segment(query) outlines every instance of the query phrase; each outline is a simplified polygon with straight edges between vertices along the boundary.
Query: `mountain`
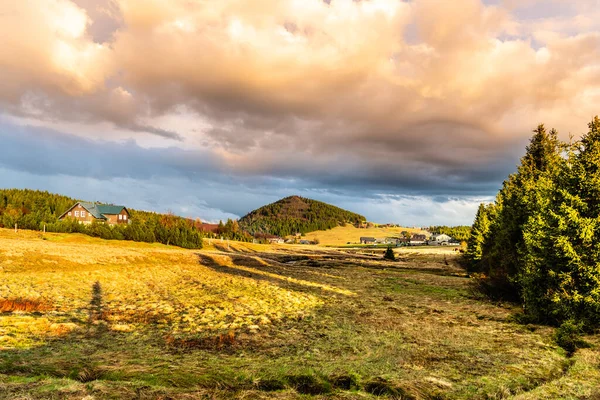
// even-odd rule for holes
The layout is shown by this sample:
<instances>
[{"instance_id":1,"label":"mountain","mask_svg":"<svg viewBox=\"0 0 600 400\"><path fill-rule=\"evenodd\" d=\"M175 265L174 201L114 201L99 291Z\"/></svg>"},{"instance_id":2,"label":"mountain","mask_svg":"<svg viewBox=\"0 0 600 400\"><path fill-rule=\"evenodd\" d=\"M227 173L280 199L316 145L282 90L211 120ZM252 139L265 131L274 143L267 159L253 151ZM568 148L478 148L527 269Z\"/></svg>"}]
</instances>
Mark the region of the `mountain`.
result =
<instances>
[{"instance_id":1,"label":"mountain","mask_svg":"<svg viewBox=\"0 0 600 400\"><path fill-rule=\"evenodd\" d=\"M346 223L359 223L366 220L364 216L334 206L323 202L297 196L290 196L250 212L239 220L240 227L252 234L267 234L285 236L297 233L306 233L318 230L330 229Z\"/></svg>"}]
</instances>

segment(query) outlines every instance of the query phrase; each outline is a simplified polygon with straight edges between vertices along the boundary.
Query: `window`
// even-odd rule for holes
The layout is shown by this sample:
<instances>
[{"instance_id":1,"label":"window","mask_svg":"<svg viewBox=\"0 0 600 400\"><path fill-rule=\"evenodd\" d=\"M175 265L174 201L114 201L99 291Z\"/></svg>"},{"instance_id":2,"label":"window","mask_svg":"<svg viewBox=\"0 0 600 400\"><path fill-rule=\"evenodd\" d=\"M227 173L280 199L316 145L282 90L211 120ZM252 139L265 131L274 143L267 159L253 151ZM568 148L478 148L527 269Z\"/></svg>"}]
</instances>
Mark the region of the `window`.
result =
<instances>
[{"instance_id":1,"label":"window","mask_svg":"<svg viewBox=\"0 0 600 400\"><path fill-rule=\"evenodd\" d=\"M85 211L81 211L81 217L85 217L84 218L86 217L86 212Z\"/></svg>"},{"instance_id":2,"label":"window","mask_svg":"<svg viewBox=\"0 0 600 400\"><path fill-rule=\"evenodd\" d=\"M123 220L127 220L127 215L123 215Z\"/></svg>"},{"instance_id":3,"label":"window","mask_svg":"<svg viewBox=\"0 0 600 400\"><path fill-rule=\"evenodd\" d=\"M119 214L118 216L118 220L122 220L122 218L123 216Z\"/></svg>"},{"instance_id":4,"label":"window","mask_svg":"<svg viewBox=\"0 0 600 400\"><path fill-rule=\"evenodd\" d=\"M68 213L68 216L71 216L72 214L72 213L70 210Z\"/></svg>"},{"instance_id":5,"label":"window","mask_svg":"<svg viewBox=\"0 0 600 400\"><path fill-rule=\"evenodd\" d=\"M79 211L75 211L75 217L79 217Z\"/></svg>"}]
</instances>

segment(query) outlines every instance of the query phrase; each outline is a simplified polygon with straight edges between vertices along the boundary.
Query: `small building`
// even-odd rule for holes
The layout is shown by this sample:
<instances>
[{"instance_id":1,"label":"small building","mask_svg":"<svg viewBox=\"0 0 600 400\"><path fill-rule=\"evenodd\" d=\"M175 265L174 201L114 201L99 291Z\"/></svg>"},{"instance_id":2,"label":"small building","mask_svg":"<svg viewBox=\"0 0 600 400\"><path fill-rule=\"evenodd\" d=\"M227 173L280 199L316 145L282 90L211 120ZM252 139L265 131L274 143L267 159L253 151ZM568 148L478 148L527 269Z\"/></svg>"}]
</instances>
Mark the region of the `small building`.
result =
<instances>
[{"instance_id":1,"label":"small building","mask_svg":"<svg viewBox=\"0 0 600 400\"><path fill-rule=\"evenodd\" d=\"M448 245L449 242L453 240L449 235L443 234L436 234L432 235L429 241L430 244L437 245Z\"/></svg>"},{"instance_id":2,"label":"small building","mask_svg":"<svg viewBox=\"0 0 600 400\"><path fill-rule=\"evenodd\" d=\"M385 244L396 245L396 246L400 244L403 238L395 237L387 237L383 240Z\"/></svg>"},{"instance_id":3,"label":"small building","mask_svg":"<svg viewBox=\"0 0 600 400\"><path fill-rule=\"evenodd\" d=\"M283 238L279 237L270 237L272 238L267 238L267 241L271 244L281 244L285 243L285 240Z\"/></svg>"},{"instance_id":4,"label":"small building","mask_svg":"<svg viewBox=\"0 0 600 400\"><path fill-rule=\"evenodd\" d=\"M83 224L90 224L94 221L101 222L111 225L124 224L130 223L131 220L129 212L124 206L99 204L95 203L82 202L78 202L62 214L59 218L59 220L74 219Z\"/></svg>"},{"instance_id":5,"label":"small building","mask_svg":"<svg viewBox=\"0 0 600 400\"><path fill-rule=\"evenodd\" d=\"M363 244L372 244L376 243L376 239L373 237L360 237L360 243Z\"/></svg>"}]
</instances>

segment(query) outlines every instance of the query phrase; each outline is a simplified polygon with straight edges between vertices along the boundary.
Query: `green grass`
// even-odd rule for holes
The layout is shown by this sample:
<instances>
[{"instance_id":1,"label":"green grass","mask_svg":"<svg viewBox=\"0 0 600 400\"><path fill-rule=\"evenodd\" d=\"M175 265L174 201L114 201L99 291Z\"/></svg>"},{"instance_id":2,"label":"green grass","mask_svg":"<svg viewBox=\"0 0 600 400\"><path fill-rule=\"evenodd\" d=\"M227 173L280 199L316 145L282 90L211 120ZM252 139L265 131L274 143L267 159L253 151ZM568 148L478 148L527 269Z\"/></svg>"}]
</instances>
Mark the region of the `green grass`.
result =
<instances>
[{"instance_id":1,"label":"green grass","mask_svg":"<svg viewBox=\"0 0 600 400\"><path fill-rule=\"evenodd\" d=\"M112 242L64 236L43 240L37 237L13 238L9 232L0 230L0 299L35 296L52 304L52 310L0 314L0 399L80 399L84 397L126 399L149 398L247 398L270 399L331 398L358 399L386 397L428 399L593 398L600 386L598 335L584 338L593 347L576 350L572 356L554 343L554 328L515 323L518 306L492 303L473 295L470 280L457 265L453 253L399 252L400 261L390 262L357 252L285 246L246 247L233 242L227 252L216 248L199 251ZM87 308L92 296L91 284L97 280L103 283L104 313L90 322ZM167 311L154 315L157 307Z\"/></svg>"}]
</instances>

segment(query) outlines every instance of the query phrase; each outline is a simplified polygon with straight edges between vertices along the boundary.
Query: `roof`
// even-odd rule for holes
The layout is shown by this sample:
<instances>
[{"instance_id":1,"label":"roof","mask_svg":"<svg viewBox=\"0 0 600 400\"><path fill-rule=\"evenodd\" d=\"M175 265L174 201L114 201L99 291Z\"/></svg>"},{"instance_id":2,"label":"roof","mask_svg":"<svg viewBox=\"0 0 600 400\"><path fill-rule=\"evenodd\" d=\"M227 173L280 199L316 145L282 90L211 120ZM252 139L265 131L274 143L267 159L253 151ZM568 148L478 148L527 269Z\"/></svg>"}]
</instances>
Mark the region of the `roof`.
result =
<instances>
[{"instance_id":1,"label":"roof","mask_svg":"<svg viewBox=\"0 0 600 400\"><path fill-rule=\"evenodd\" d=\"M377 240L373 237L360 237L360 240L363 241L374 241Z\"/></svg>"},{"instance_id":2,"label":"roof","mask_svg":"<svg viewBox=\"0 0 600 400\"><path fill-rule=\"evenodd\" d=\"M97 219L105 219L107 218L103 216L98 207L95 203L83 202L78 203Z\"/></svg>"},{"instance_id":3,"label":"roof","mask_svg":"<svg viewBox=\"0 0 600 400\"><path fill-rule=\"evenodd\" d=\"M120 214L123 209L125 208L124 206L116 205L107 205L97 204L96 207L102 215L116 215Z\"/></svg>"}]
</instances>

